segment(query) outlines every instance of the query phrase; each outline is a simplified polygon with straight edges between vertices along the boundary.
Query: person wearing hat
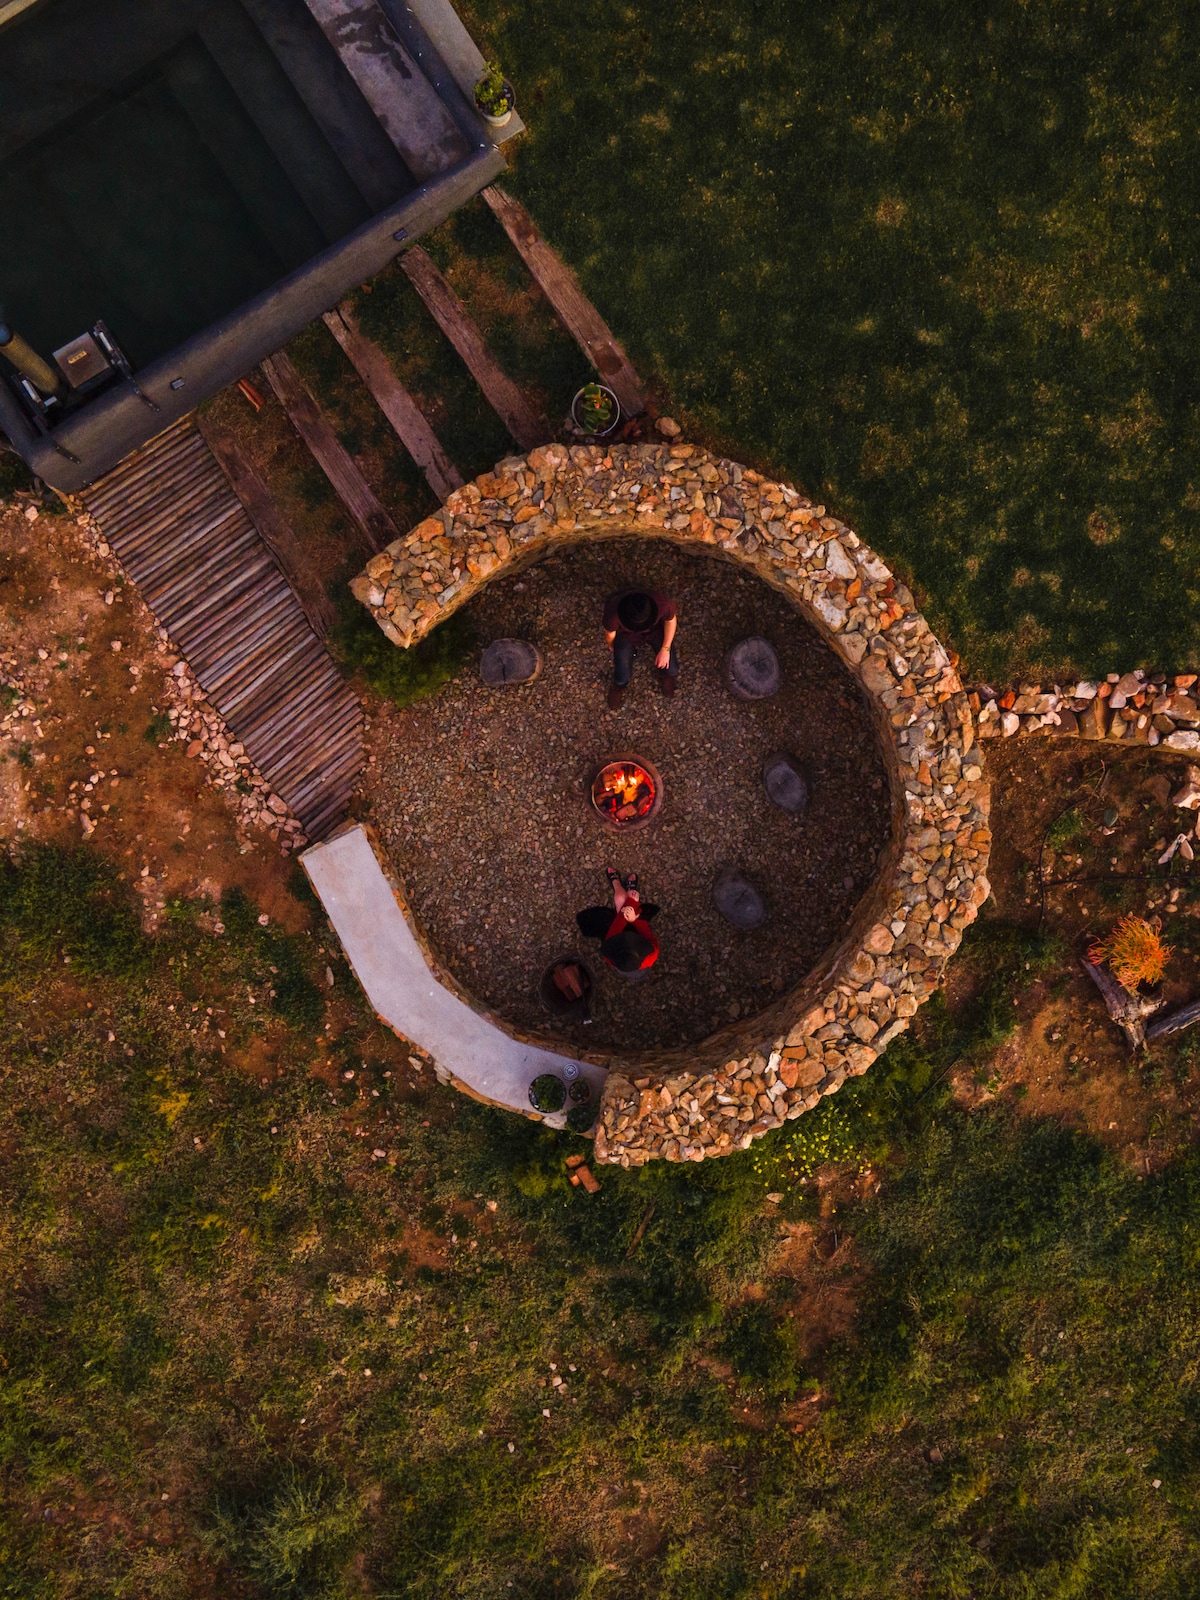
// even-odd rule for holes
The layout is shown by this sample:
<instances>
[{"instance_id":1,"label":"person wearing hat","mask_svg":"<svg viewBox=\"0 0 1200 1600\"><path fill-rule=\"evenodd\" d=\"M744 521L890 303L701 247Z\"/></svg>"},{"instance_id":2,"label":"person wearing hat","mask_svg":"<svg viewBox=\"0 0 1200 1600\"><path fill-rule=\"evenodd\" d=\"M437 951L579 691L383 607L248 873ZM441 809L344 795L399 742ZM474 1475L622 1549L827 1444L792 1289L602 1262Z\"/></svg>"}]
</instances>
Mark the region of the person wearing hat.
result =
<instances>
[{"instance_id":1,"label":"person wearing hat","mask_svg":"<svg viewBox=\"0 0 1200 1600\"><path fill-rule=\"evenodd\" d=\"M628 978L638 975L653 965L658 959L660 945L649 923L658 912L659 906L641 903L636 874L631 874L624 882L610 866L606 871L614 895L614 908L590 907L576 914L577 924L585 937L599 939L601 955L608 965Z\"/></svg>"},{"instance_id":2,"label":"person wearing hat","mask_svg":"<svg viewBox=\"0 0 1200 1600\"><path fill-rule=\"evenodd\" d=\"M653 651L661 692L666 695L674 694L679 672L678 657L674 642L677 630L677 614L674 602L663 593L630 588L609 597L604 606L603 623L606 641L613 652L613 680L608 693L608 707L613 710L620 709L632 676L634 656L639 645L649 645Z\"/></svg>"}]
</instances>

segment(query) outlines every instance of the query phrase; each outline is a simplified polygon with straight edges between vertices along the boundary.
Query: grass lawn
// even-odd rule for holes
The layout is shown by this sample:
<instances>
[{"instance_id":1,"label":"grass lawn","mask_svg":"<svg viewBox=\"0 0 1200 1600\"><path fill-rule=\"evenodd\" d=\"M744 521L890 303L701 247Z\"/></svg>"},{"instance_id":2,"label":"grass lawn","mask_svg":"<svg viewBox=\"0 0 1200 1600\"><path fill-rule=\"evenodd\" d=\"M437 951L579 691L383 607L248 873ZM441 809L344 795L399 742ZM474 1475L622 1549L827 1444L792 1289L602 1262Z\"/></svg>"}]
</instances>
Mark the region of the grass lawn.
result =
<instances>
[{"instance_id":1,"label":"grass lawn","mask_svg":"<svg viewBox=\"0 0 1200 1600\"><path fill-rule=\"evenodd\" d=\"M943 996L864 1078L743 1154L703 1165L603 1171L597 1197L569 1187L562 1158L580 1143L442 1090L373 1018L309 896L283 932L242 895L172 904L157 935L142 934L134 897L101 852L29 848L0 858L0 1600L386 1600L1188 1600L1200 1591L1198 1204L1200 1169L1181 1109L1151 1171L1009 1095L968 1113L949 1089L1013 1037L1014 999L1064 977L1068 954L993 915L970 930ZM513 77L531 126L509 181L692 434L815 489L920 585L931 618L976 674L1200 663L1193 578L1200 491L1196 452L1197 12L1189 7L786 5L476 0L472 26ZM429 242L511 369L550 418L584 375L479 202ZM395 271L359 297L359 314L427 404L463 471L475 472L511 448ZM415 519L432 504L320 325L294 351L398 517ZM357 564L328 496L267 408L258 444L284 459L329 568ZM352 628L343 645L381 689L401 699L455 665L453 638L400 679ZM1191 1073L1195 1046L1157 1059L1145 1082ZM0 494L22 481L0 460Z\"/></svg>"},{"instance_id":2,"label":"grass lawn","mask_svg":"<svg viewBox=\"0 0 1200 1600\"><path fill-rule=\"evenodd\" d=\"M1011 1028L1011 999L1050 952L1000 924L976 929L971 946L986 984L969 1006L927 1008L919 1033L822 1111L719 1163L605 1171L599 1197L569 1188L562 1164L570 1140L411 1081L395 1052L379 1057L376 1028L343 964L309 935L265 930L242 895L225 897L220 934L184 902L154 939L141 936L129 891L95 853L40 851L0 870L0 1188L0 1595L42 1600L378 1595L686 1600L941 1596L1191 1596L1199 1585L1195 1372L1200 1353L1195 1224L1200 1168L1190 1156L1145 1182L1089 1139L1002 1110L968 1116L947 1104L943 1073ZM822 1186L810 1176L830 1154L863 1179ZM869 1165L891 1152L881 1190Z\"/></svg>"},{"instance_id":3,"label":"grass lawn","mask_svg":"<svg viewBox=\"0 0 1200 1600\"><path fill-rule=\"evenodd\" d=\"M755 0L630 6L625 0L475 0L464 11L514 81L531 129L506 180L581 275L588 292L691 431L727 452L792 477L839 508L882 553L914 577L934 626L960 650L970 673L1001 675L1027 669L1102 671L1148 663L1183 672L1200 661L1197 561L1200 544L1200 286L1200 128L1195 113L1200 11L1174 0L1115 8L1097 3L890 4L885 0Z\"/></svg>"}]
</instances>

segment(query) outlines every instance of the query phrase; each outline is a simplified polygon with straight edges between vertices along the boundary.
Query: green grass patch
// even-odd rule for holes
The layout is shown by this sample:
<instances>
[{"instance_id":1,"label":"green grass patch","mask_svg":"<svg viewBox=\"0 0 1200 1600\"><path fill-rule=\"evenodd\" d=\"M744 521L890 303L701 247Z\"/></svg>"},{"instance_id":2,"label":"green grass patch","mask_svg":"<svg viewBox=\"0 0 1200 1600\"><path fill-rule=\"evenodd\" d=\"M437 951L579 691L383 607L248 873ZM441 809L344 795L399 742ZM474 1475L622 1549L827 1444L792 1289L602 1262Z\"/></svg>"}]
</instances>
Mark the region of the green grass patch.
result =
<instances>
[{"instance_id":1,"label":"green grass patch","mask_svg":"<svg viewBox=\"0 0 1200 1600\"><path fill-rule=\"evenodd\" d=\"M790 477L844 513L865 538L918 584L933 623L984 677L1069 664L1088 674L1143 661L1186 672L1200 653L1194 574L1200 544L1200 414L1193 377L1200 294L1190 267L1200 242L1193 176L1200 161L1200 129L1190 111L1200 14L1172 0L1120 13L1047 1L952 12L942 3L824 0L799 10L781 0L630 7L619 0L475 0L468 13L515 86L530 129L506 178L686 428L728 454Z\"/></svg>"},{"instance_id":2,"label":"green grass patch","mask_svg":"<svg viewBox=\"0 0 1200 1600\"><path fill-rule=\"evenodd\" d=\"M0 1543L6 1592L56 1600L92 1593L178 1600L207 1592L345 1600L357 1595L703 1600L845 1596L1188 1597L1200 1581L1193 1374L1199 1353L1195 1226L1200 1170L1191 1154L1143 1181L1090 1139L998 1109L966 1117L946 1100L944 1069L990 1033L987 1007L930 1005L906 1039L817 1116L841 1116L858 1157L881 1162L878 1196L839 1202L837 1224L856 1238L857 1268L779 1266L780 1221L819 1223L817 1185L778 1184L794 1125L721 1162L603 1170L596 1197L569 1187L562 1157L583 1143L438 1089L400 1100L374 1054L375 1022L351 985L336 983L337 1040L316 1048L325 950L260 923L252 901L226 894L216 935L196 902L174 902L153 938L139 934L131 896L100 857L25 850L0 877L0 1190L9 1224L0 1236ZM980 927L964 951L981 975L1033 976L1040 952L1015 929ZM209 1006L233 1047L273 1037L279 1074L264 1086L200 1031ZM810 1349L813 1307L846 1295L849 1329ZM338 1062L336 1091L309 1073L314 1057ZM290 974L307 1000L295 1012L279 1004Z\"/></svg>"},{"instance_id":3,"label":"green grass patch","mask_svg":"<svg viewBox=\"0 0 1200 1600\"><path fill-rule=\"evenodd\" d=\"M464 669L476 645L469 621L463 613L455 613L417 644L404 651L390 642L359 603L343 597L339 599L340 623L334 643L345 666L352 671L361 671L374 690L402 708L435 693Z\"/></svg>"}]
</instances>

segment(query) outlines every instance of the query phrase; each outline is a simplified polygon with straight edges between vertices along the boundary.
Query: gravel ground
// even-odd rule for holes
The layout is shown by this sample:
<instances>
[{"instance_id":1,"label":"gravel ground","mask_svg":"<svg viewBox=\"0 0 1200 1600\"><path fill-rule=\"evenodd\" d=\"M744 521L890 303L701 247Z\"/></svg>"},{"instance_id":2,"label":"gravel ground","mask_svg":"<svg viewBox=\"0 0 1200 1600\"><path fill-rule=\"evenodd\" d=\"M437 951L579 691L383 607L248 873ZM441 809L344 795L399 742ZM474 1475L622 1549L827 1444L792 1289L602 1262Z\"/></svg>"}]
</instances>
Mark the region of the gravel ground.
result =
<instances>
[{"instance_id":1,"label":"gravel ground","mask_svg":"<svg viewBox=\"0 0 1200 1600\"><path fill-rule=\"evenodd\" d=\"M518 1025L601 1049L672 1047L702 1039L718 1027L754 1012L801 979L840 932L874 874L889 829L885 773L874 732L855 680L782 597L722 561L655 542L623 540L572 550L490 587L469 606L479 648L498 636L530 638L543 651L544 669L532 687L488 691L472 668L430 700L380 717L371 732L375 757L362 791L436 954L470 992ZM622 711L612 714L604 703L611 660L599 625L604 597L630 581L667 591L679 608L680 690L665 699L642 652ZM574 926L575 911L609 900L604 868L640 874L643 896L663 906L655 925L663 950L649 980L631 985L607 969ZM586 804L589 779L606 760L633 752L654 762L667 791L658 819L636 835L617 837ZM551 1023L538 1002L537 983L548 962L567 951L587 956L597 979L593 1025ZM722 685L722 663L729 646L752 632L769 638L779 652L785 685L770 702L738 702ZM712 881L725 866L736 866L760 888L769 908L765 925L739 934L721 919L710 900ZM799 819L772 807L760 785L764 759L780 749L806 761L813 786L809 808Z\"/></svg>"}]
</instances>

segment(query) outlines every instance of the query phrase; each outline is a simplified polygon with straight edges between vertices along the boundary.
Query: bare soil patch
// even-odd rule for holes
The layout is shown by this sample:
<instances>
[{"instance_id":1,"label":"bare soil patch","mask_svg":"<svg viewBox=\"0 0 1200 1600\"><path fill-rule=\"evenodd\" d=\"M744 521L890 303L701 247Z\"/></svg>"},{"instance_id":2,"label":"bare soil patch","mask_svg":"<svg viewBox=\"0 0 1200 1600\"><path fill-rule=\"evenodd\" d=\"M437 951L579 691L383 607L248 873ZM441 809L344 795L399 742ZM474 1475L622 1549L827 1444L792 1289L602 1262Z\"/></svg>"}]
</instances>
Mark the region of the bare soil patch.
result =
<instances>
[{"instance_id":1,"label":"bare soil patch","mask_svg":"<svg viewBox=\"0 0 1200 1600\"><path fill-rule=\"evenodd\" d=\"M93 845L122 862L123 873L142 895L150 925L159 906L171 895L219 897L225 887L239 885L271 916L292 930L308 925L308 915L286 889L292 867L265 836L243 832L198 760L189 760L165 723L164 674L150 615L134 589L107 577L85 553L71 519L41 514L32 522L17 508L0 512L0 714L24 699L36 708L0 731L0 840L36 839L66 846L82 840L79 805L84 783L93 783Z\"/></svg>"},{"instance_id":2,"label":"bare soil patch","mask_svg":"<svg viewBox=\"0 0 1200 1600\"><path fill-rule=\"evenodd\" d=\"M623 540L572 550L488 588L468 609L480 649L497 636L534 641L545 657L540 678L522 689L488 690L472 667L433 698L378 720L362 798L385 839L416 914L437 955L475 996L522 1028L558 1032L591 1048L655 1048L696 1042L732 1019L749 1016L799 981L838 936L873 877L889 831L884 764L858 683L783 598L719 560L647 541ZM635 581L671 593L679 605L680 688L672 699L660 695L650 660L639 655L629 696L618 714L605 708L611 661L600 627L605 595ZM639 874L643 897L663 907L655 925L663 951L648 980L632 985L605 969L574 923L577 910L609 901L604 865ZM631 751L656 764L666 784L666 803L652 826L625 838L606 828L587 804L588 783L603 762ZM537 982L548 963L567 950L587 956L598 977L594 1024L551 1023L537 1000ZM739 702L724 687L721 668L730 645L751 633L768 637L780 655L784 687L769 701ZM739 868L764 894L769 915L757 931L739 933L722 920L711 901L712 882L723 867ZM771 805L761 788L762 763L777 749L801 756L811 777L811 803L798 819Z\"/></svg>"},{"instance_id":3,"label":"bare soil patch","mask_svg":"<svg viewBox=\"0 0 1200 1600\"><path fill-rule=\"evenodd\" d=\"M1158 865L1165 846L1197 816L1169 804L1189 765L1186 756L1150 747L1122 750L1103 744L1045 739L985 746L993 789L992 915L1047 931L1061 942L1058 959L1013 1005L1017 1028L982 1070L958 1074L957 1094L969 1106L1010 1091L1028 1113L1062 1117L1117 1147L1144 1173L1162 1165L1179 1143L1196 1135L1200 1110L1200 1027L1149 1049L1144 1057L1133 1058L1080 965L1081 954L1125 913L1160 919L1172 951L1162 991L1170 1008L1200 995L1200 859L1191 864L1179 854L1166 866ZM954 1005L972 980L968 963L948 969L948 999Z\"/></svg>"}]
</instances>

